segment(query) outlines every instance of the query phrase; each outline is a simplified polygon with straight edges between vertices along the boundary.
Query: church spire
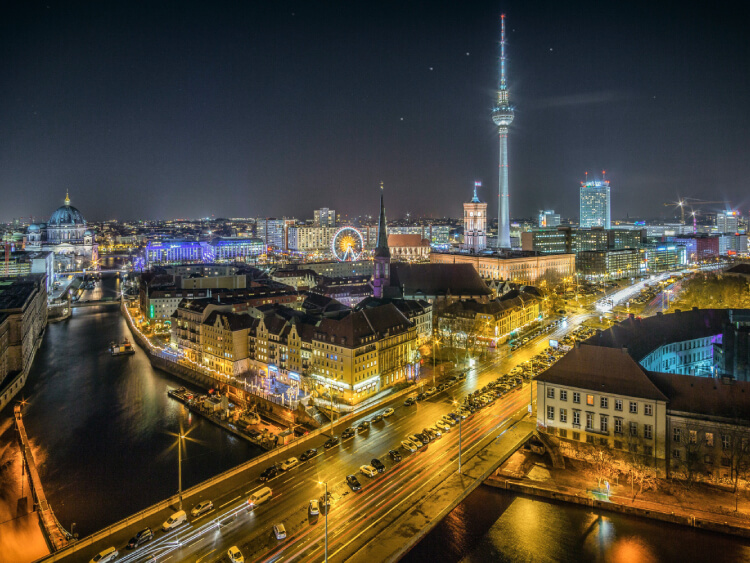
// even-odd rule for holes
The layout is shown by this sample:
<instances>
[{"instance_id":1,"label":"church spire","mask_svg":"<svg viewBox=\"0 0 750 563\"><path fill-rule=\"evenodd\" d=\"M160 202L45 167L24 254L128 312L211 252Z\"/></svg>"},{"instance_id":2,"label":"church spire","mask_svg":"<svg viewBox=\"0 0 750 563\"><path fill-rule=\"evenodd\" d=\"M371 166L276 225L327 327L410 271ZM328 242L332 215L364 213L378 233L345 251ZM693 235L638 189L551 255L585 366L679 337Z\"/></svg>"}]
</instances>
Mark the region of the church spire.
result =
<instances>
[{"instance_id":1,"label":"church spire","mask_svg":"<svg viewBox=\"0 0 750 563\"><path fill-rule=\"evenodd\" d=\"M388 245L387 223L386 220L384 204L384 198L383 181L380 184L381 193L380 204L380 213L378 227L378 239L377 246L375 250L375 257L386 257L390 258L390 251Z\"/></svg>"},{"instance_id":2,"label":"church spire","mask_svg":"<svg viewBox=\"0 0 750 563\"><path fill-rule=\"evenodd\" d=\"M64 202L66 206L69 206L70 204L70 200L68 190L66 190L66 197Z\"/></svg>"}]
</instances>

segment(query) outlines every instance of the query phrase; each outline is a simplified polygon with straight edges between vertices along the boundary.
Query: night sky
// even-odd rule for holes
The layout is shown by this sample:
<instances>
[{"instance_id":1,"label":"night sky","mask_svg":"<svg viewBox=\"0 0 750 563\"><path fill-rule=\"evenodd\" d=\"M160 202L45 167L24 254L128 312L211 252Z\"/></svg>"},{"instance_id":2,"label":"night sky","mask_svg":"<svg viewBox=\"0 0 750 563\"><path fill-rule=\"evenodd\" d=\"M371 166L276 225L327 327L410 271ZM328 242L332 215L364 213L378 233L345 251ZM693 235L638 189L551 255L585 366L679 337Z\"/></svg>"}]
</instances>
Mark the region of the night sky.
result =
<instances>
[{"instance_id":1,"label":"night sky","mask_svg":"<svg viewBox=\"0 0 750 563\"><path fill-rule=\"evenodd\" d=\"M659 216L671 212L661 204L685 196L730 201L746 215L750 209L750 44L744 3L474 2L131 2L23 2L3 3L0 25L0 220L32 215L45 221L69 191L72 201L89 220L198 217L311 216L313 208L327 206L347 215L377 214L379 181L384 181L389 218L404 215L459 216L476 178L485 182L481 195L496 216L498 143L490 112L496 91L501 12L507 13L510 96L517 110L509 138L511 216L520 218L549 207L574 218L578 213L578 183L587 171L597 178L605 168L612 183L612 217Z\"/></svg>"}]
</instances>

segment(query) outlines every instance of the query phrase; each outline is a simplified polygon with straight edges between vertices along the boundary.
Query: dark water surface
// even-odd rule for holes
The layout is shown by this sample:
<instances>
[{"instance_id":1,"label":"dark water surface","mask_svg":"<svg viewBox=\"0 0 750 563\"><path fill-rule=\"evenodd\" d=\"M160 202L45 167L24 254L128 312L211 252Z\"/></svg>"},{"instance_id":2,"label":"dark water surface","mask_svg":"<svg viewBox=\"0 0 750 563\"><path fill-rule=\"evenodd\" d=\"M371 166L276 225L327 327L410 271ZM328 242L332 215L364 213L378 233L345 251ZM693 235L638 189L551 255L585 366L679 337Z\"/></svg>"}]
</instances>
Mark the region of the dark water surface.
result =
<instances>
[{"instance_id":1,"label":"dark water surface","mask_svg":"<svg viewBox=\"0 0 750 563\"><path fill-rule=\"evenodd\" d=\"M734 563L750 561L750 540L710 533L653 521L604 512L594 512L582 507L518 496L501 490L481 486L455 509L401 561L408 563L453 563L516 562L541 563L564 562L572 563L585 562L641 563L645 562L714 563Z\"/></svg>"},{"instance_id":2,"label":"dark water surface","mask_svg":"<svg viewBox=\"0 0 750 563\"><path fill-rule=\"evenodd\" d=\"M183 452L183 487L187 488L262 453L261 449L234 437L202 418L191 415L183 405L167 397L166 390L184 385L178 379L152 368L145 355L136 345L136 355L112 358L107 349L109 341L132 338L119 310L115 308L92 307L75 309L72 319L49 325L25 387L16 398L29 400L23 412L26 429L32 441L46 495L58 519L69 531L73 521L82 537L176 493L178 486L178 467L176 437L181 424L190 437ZM112 277L104 280L104 287L89 298L116 294L120 281ZM12 404L0 414L3 423L12 418ZM4 432L2 440L12 439L13 432Z\"/></svg>"}]
</instances>

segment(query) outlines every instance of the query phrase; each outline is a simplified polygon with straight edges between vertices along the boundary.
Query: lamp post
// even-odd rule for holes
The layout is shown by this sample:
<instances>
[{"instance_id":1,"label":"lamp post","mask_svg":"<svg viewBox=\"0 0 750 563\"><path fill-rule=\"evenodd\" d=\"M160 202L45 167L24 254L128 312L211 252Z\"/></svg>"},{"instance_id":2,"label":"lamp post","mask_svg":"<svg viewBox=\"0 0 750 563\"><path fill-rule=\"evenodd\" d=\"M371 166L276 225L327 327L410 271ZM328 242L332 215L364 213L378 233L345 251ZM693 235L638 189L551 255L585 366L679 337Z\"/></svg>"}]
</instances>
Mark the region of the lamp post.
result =
<instances>
[{"instance_id":1,"label":"lamp post","mask_svg":"<svg viewBox=\"0 0 750 563\"><path fill-rule=\"evenodd\" d=\"M459 419L459 440L458 449L459 447L458 456L458 472L461 473L461 448L462 450L461 443L462 434L461 429L461 424L462 418L460 413L458 413ZM454 405L458 405L457 401L454 401Z\"/></svg>"},{"instance_id":2,"label":"lamp post","mask_svg":"<svg viewBox=\"0 0 750 563\"><path fill-rule=\"evenodd\" d=\"M329 509L328 502L329 502L328 497L327 481L323 483L325 487L325 493L323 507L325 510L325 529L324 552L324 559L325 563L329 562L328 561L328 507Z\"/></svg>"},{"instance_id":3,"label":"lamp post","mask_svg":"<svg viewBox=\"0 0 750 563\"><path fill-rule=\"evenodd\" d=\"M432 373L433 387L435 383L436 358L437 346L439 345L440 341L439 339L433 337L433 349L432 353L433 357L433 375Z\"/></svg>"},{"instance_id":4,"label":"lamp post","mask_svg":"<svg viewBox=\"0 0 750 563\"><path fill-rule=\"evenodd\" d=\"M181 432L178 438L178 486L179 506L179 510L182 510L182 488L181 465L181 445L182 441L185 437Z\"/></svg>"}]
</instances>

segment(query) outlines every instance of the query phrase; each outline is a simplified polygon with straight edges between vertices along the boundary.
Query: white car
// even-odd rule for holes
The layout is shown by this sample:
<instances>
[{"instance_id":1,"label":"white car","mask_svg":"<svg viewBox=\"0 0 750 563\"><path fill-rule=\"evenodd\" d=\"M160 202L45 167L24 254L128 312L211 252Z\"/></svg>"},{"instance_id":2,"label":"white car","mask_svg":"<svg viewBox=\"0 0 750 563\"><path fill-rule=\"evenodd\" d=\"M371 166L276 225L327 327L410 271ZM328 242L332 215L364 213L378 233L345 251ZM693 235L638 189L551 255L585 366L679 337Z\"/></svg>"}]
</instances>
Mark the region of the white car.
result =
<instances>
[{"instance_id":1,"label":"white car","mask_svg":"<svg viewBox=\"0 0 750 563\"><path fill-rule=\"evenodd\" d=\"M107 563L116 559L119 554L117 550L113 546L102 551L93 557L90 561L90 563Z\"/></svg>"},{"instance_id":2,"label":"white car","mask_svg":"<svg viewBox=\"0 0 750 563\"><path fill-rule=\"evenodd\" d=\"M277 540L285 539L286 537L286 531L284 526L282 522L281 524L273 525L273 531L275 536Z\"/></svg>"},{"instance_id":3,"label":"white car","mask_svg":"<svg viewBox=\"0 0 750 563\"><path fill-rule=\"evenodd\" d=\"M213 504L211 500L206 500L197 504L191 511L191 516L194 517L200 516L200 515L213 509L214 508Z\"/></svg>"},{"instance_id":4,"label":"white car","mask_svg":"<svg viewBox=\"0 0 750 563\"><path fill-rule=\"evenodd\" d=\"M312 515L319 515L320 511L319 505L319 501L316 499L312 499L314 500L310 500L309 507L309 514Z\"/></svg>"},{"instance_id":5,"label":"white car","mask_svg":"<svg viewBox=\"0 0 750 563\"><path fill-rule=\"evenodd\" d=\"M435 426L444 432L445 432L449 431L450 427L450 426L445 420L439 419L441 420L436 421Z\"/></svg>"},{"instance_id":6,"label":"white car","mask_svg":"<svg viewBox=\"0 0 750 563\"><path fill-rule=\"evenodd\" d=\"M286 471L297 466L299 464L299 460L295 457L292 457L281 463L280 468L282 471Z\"/></svg>"},{"instance_id":7,"label":"white car","mask_svg":"<svg viewBox=\"0 0 750 563\"><path fill-rule=\"evenodd\" d=\"M377 471L373 466L369 465L364 465L360 467L360 472L365 475L371 478L377 475Z\"/></svg>"},{"instance_id":8,"label":"white car","mask_svg":"<svg viewBox=\"0 0 750 563\"><path fill-rule=\"evenodd\" d=\"M237 546L231 546L228 551L227 554L231 563L244 563L244 557L243 555Z\"/></svg>"},{"instance_id":9,"label":"white car","mask_svg":"<svg viewBox=\"0 0 750 563\"><path fill-rule=\"evenodd\" d=\"M426 429L434 433L438 438L442 437L442 433L440 429L436 426L431 426L433 427L429 427Z\"/></svg>"},{"instance_id":10,"label":"white car","mask_svg":"<svg viewBox=\"0 0 750 563\"><path fill-rule=\"evenodd\" d=\"M401 441L401 444L404 449L411 452L415 452L417 451L417 447L414 443L407 439Z\"/></svg>"},{"instance_id":11,"label":"white car","mask_svg":"<svg viewBox=\"0 0 750 563\"><path fill-rule=\"evenodd\" d=\"M382 413L383 417L389 417L395 413L394 409L389 407Z\"/></svg>"},{"instance_id":12,"label":"white car","mask_svg":"<svg viewBox=\"0 0 750 563\"><path fill-rule=\"evenodd\" d=\"M419 448L423 446L425 446L424 445L421 440L420 440L415 436L417 435L411 435L407 436L407 439L413 443Z\"/></svg>"},{"instance_id":13,"label":"white car","mask_svg":"<svg viewBox=\"0 0 750 563\"><path fill-rule=\"evenodd\" d=\"M431 395L437 392L437 388L433 386L427 390L427 393Z\"/></svg>"},{"instance_id":14,"label":"white car","mask_svg":"<svg viewBox=\"0 0 750 563\"><path fill-rule=\"evenodd\" d=\"M446 423L451 427L456 425L457 424L456 420L452 417L448 415L445 415L441 420L445 423Z\"/></svg>"}]
</instances>

